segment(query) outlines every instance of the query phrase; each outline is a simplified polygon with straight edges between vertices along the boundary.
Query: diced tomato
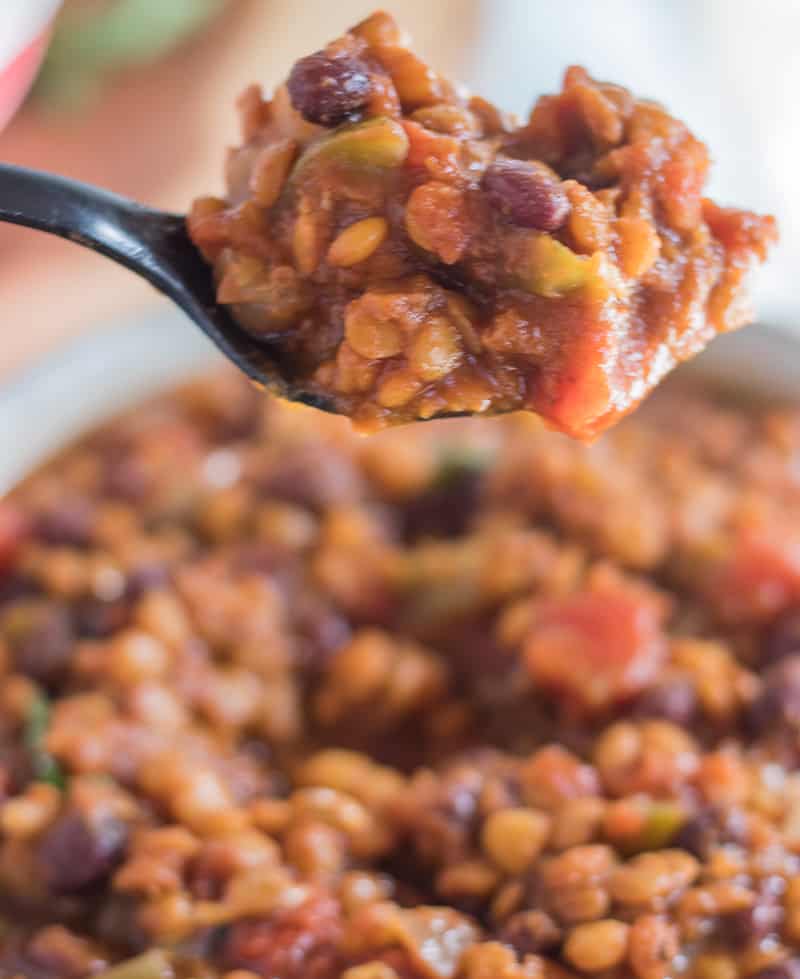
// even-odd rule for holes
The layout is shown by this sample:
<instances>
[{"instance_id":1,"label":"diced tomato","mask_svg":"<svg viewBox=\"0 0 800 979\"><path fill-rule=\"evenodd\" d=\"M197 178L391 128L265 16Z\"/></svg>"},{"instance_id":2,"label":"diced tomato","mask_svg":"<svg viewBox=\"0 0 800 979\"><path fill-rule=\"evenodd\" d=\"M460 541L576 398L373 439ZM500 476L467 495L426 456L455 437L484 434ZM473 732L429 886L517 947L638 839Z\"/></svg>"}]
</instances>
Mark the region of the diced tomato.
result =
<instances>
[{"instance_id":1,"label":"diced tomato","mask_svg":"<svg viewBox=\"0 0 800 979\"><path fill-rule=\"evenodd\" d=\"M403 121L402 124L409 139L409 151L405 162L408 167L424 169L429 160L435 160L444 170L453 166L458 158L460 146L459 141L451 136L434 132L413 121Z\"/></svg>"},{"instance_id":2,"label":"diced tomato","mask_svg":"<svg viewBox=\"0 0 800 979\"><path fill-rule=\"evenodd\" d=\"M666 644L662 630L663 608L655 598L634 588L621 585L615 589L584 591L562 598L541 601L535 611L534 622L524 648L525 662L538 685L562 698L567 706L580 710L601 710L631 697L648 685L656 673L666 653Z\"/></svg>"},{"instance_id":3,"label":"diced tomato","mask_svg":"<svg viewBox=\"0 0 800 979\"><path fill-rule=\"evenodd\" d=\"M710 162L707 150L703 143L689 136L672 158L665 163L661 170L661 181L659 185L659 198L671 225L676 228L686 230L695 227L700 215L702 189L705 183Z\"/></svg>"},{"instance_id":4,"label":"diced tomato","mask_svg":"<svg viewBox=\"0 0 800 979\"><path fill-rule=\"evenodd\" d=\"M742 256L747 262L753 253L762 261L766 258L768 247L776 242L778 238L777 225L774 217L758 215L752 212L738 210L734 208L722 207L705 198L703 202L703 216L715 237L720 240L727 251L738 256Z\"/></svg>"},{"instance_id":5,"label":"diced tomato","mask_svg":"<svg viewBox=\"0 0 800 979\"><path fill-rule=\"evenodd\" d=\"M25 513L18 507L8 502L0 501L0 577L13 564L30 531L30 523Z\"/></svg>"},{"instance_id":6,"label":"diced tomato","mask_svg":"<svg viewBox=\"0 0 800 979\"><path fill-rule=\"evenodd\" d=\"M741 535L728 558L710 568L707 574L705 592L721 620L731 624L742 624L766 622L800 600L800 536L783 533L777 528L751 528Z\"/></svg>"},{"instance_id":7,"label":"diced tomato","mask_svg":"<svg viewBox=\"0 0 800 979\"><path fill-rule=\"evenodd\" d=\"M314 896L296 908L270 917L245 919L239 921L228 931L222 951L222 957L226 968L242 969L264 977L280 977L284 979L335 979L342 971L338 956L337 947L341 932L341 916L338 904L327 895Z\"/></svg>"}]
</instances>

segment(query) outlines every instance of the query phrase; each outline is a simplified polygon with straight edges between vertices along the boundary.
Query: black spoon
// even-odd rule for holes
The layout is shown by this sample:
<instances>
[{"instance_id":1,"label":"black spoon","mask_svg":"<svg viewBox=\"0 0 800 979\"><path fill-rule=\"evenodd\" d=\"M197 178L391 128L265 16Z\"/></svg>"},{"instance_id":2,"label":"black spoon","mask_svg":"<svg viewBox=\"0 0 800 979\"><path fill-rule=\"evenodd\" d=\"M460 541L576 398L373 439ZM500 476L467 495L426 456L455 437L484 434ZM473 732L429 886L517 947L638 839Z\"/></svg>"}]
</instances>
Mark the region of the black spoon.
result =
<instances>
[{"instance_id":1,"label":"black spoon","mask_svg":"<svg viewBox=\"0 0 800 979\"><path fill-rule=\"evenodd\" d=\"M258 385L288 399L330 410L324 399L295 387L282 373L278 353L267 344L256 341L238 326L224 307L217 304L211 271L189 238L183 216L156 210L96 187L51 174L0 163L0 220L57 235L104 255L141 276L180 307L220 350L229 359Z\"/></svg>"}]
</instances>

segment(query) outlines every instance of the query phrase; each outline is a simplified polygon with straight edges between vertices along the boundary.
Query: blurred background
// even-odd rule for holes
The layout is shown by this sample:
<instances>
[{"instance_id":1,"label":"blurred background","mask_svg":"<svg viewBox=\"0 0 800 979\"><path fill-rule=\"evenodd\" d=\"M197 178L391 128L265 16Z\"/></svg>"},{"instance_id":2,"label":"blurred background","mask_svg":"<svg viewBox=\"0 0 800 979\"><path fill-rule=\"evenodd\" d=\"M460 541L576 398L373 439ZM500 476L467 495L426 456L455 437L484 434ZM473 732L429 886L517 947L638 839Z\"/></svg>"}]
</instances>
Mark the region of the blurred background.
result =
<instances>
[{"instance_id":1,"label":"blurred background","mask_svg":"<svg viewBox=\"0 0 800 979\"><path fill-rule=\"evenodd\" d=\"M73 176L165 208L184 211L195 195L220 190L223 148L238 139L232 101L247 84L259 80L267 89L282 78L295 58L320 46L376 7L375 0L83 0L66 0L52 27L47 27L59 0L0 0L0 125L34 71L49 42L49 51L32 93L0 137L0 159ZM557 88L565 65L582 62L594 73L664 102L710 144L715 161L711 191L719 199L778 214L784 239L757 290L761 321L789 327L800 318L794 283L800 263L800 191L795 174L800 148L800 0L439 0L398 0L385 4L413 34L419 51L437 66L508 109L526 113L537 94ZM154 303L154 294L136 278L91 253L46 236L0 224L0 377L30 362L61 339Z\"/></svg>"}]
</instances>

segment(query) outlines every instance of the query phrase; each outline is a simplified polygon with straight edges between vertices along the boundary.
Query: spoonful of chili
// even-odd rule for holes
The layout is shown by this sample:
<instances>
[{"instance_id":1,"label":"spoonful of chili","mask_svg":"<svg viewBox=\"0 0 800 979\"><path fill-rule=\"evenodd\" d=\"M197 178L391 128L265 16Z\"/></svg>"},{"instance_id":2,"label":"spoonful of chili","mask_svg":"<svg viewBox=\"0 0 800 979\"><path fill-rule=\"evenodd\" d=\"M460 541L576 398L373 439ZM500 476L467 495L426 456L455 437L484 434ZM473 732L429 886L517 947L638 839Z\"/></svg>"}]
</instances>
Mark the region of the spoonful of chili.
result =
<instances>
[{"instance_id":1,"label":"spoonful of chili","mask_svg":"<svg viewBox=\"0 0 800 979\"><path fill-rule=\"evenodd\" d=\"M705 146L659 105L570 67L559 94L542 97L522 125L479 97L470 97L420 61L389 14L377 13L320 51L299 60L269 101L254 86L239 101L244 138L226 159L226 195L197 199L187 217L153 210L92 187L6 165L0 166L0 218L57 234L97 250L141 275L181 307L225 355L259 384L288 398L349 416L362 430L448 415L530 410L567 435L590 440L636 406L676 364L697 354L714 336L750 321L745 279L776 237L774 219L717 205L701 195L710 161Z\"/></svg>"}]
</instances>

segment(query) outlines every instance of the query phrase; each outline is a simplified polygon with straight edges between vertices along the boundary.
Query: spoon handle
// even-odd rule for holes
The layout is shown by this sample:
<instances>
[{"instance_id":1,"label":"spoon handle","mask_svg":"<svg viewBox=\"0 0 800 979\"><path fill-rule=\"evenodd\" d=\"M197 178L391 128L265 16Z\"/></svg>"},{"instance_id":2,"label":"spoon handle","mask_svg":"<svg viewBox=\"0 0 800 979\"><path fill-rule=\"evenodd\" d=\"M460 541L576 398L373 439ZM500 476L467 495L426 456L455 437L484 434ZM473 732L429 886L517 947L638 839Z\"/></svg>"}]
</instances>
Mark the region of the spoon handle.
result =
<instances>
[{"instance_id":1,"label":"spoon handle","mask_svg":"<svg viewBox=\"0 0 800 979\"><path fill-rule=\"evenodd\" d=\"M185 238L184 217L154 210L102 189L56 175L0 163L0 220L54 234L103 254L142 276L162 291L170 292L170 276L164 267L163 253L171 237Z\"/></svg>"},{"instance_id":2,"label":"spoon handle","mask_svg":"<svg viewBox=\"0 0 800 979\"><path fill-rule=\"evenodd\" d=\"M155 210L96 187L51 174L0 163L0 220L54 234L100 253L140 275L179 306L223 353L258 384L283 393L286 389L280 371L266 345L255 340L238 327L225 307L216 303L216 290L211 272L189 237L183 216ZM296 391L292 397L308 401L310 396Z\"/></svg>"}]
</instances>

